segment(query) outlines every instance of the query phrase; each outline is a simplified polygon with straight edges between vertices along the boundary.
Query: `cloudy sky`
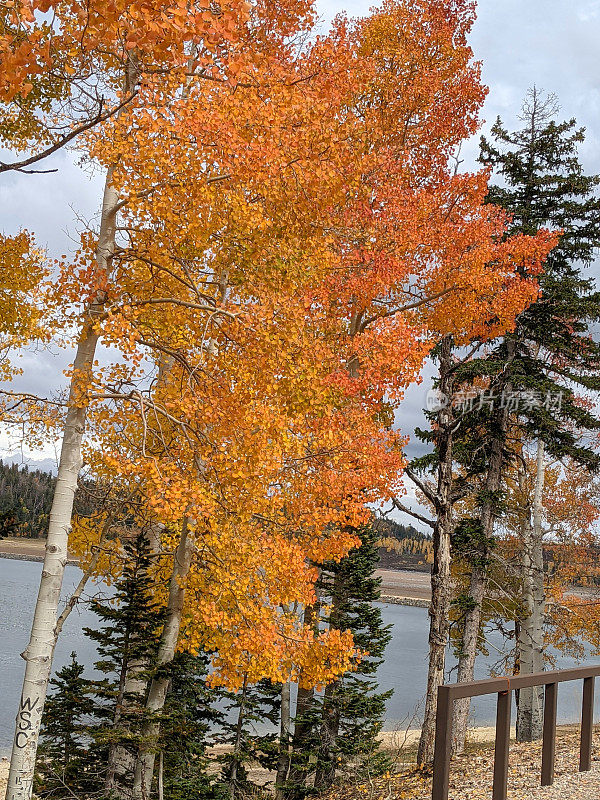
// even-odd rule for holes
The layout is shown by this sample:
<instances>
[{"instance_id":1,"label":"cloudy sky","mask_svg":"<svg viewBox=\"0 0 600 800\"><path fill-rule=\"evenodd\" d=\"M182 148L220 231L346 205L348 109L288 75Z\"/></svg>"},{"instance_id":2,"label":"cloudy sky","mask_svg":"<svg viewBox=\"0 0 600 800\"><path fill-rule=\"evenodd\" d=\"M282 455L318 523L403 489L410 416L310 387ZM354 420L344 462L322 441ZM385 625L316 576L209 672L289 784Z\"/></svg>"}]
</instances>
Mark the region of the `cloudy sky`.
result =
<instances>
[{"instance_id":1,"label":"cloudy sky","mask_svg":"<svg viewBox=\"0 0 600 800\"><path fill-rule=\"evenodd\" d=\"M515 126L522 100L528 88L534 85L557 95L563 118L575 117L587 130L587 139L581 150L581 158L588 173L600 172L600 72L598 44L600 40L600 0L480 0L471 42L476 58L483 62L483 78L490 90L482 114L484 131L500 115L509 127ZM28 176L5 173L0 179L0 229L7 233L25 227L35 232L39 243L54 255L68 252L83 221L93 219L98 210L101 193L101 177L79 168L67 153L61 153L48 166L59 168L57 174ZM44 394L58 388L63 381L62 372L69 358L67 353L25 354L22 362L25 372L23 387ZM319 0L318 6L323 17L323 25L344 10L351 16L366 14L371 4L368 0ZM418 388L410 392L399 418L400 426L409 432L419 417L423 401L423 389ZM477 136L463 147L466 166L472 165L477 153Z\"/></svg>"}]
</instances>

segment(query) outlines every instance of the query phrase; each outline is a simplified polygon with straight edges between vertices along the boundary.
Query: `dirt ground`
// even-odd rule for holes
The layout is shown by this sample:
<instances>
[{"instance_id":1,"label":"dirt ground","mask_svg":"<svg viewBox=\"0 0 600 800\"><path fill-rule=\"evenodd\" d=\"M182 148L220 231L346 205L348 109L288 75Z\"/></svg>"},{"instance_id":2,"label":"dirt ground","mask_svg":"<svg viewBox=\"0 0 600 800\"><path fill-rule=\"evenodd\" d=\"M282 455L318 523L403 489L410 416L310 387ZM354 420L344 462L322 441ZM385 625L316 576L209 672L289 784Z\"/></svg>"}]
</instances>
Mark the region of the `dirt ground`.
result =
<instances>
[{"instance_id":1,"label":"dirt ground","mask_svg":"<svg viewBox=\"0 0 600 800\"><path fill-rule=\"evenodd\" d=\"M555 783L550 787L540 787L541 743L517 744L511 740L508 800L595 800L600 797L600 725L595 730L592 771L583 773L578 772L579 734L577 726L559 726L557 733ZM431 800L431 774L417 772L412 765L419 731L383 733L384 747L394 757L395 767L386 775L364 784L349 784L333 790L326 800ZM493 728L478 728L470 731L467 752L451 764L450 800L490 800L493 772ZM8 761L3 758L0 762L0 798L4 797L8 772Z\"/></svg>"},{"instance_id":2,"label":"dirt ground","mask_svg":"<svg viewBox=\"0 0 600 800\"><path fill-rule=\"evenodd\" d=\"M590 772L578 773L579 743L579 730L577 726L559 726L557 730L554 786L540 787L541 743L521 744L514 743L514 730L510 750L509 785L507 800L597 800L600 796L600 725L595 728L592 768ZM411 732L404 743L402 733L393 734L396 738L389 741L395 764L388 774L365 783L343 786L333 790L326 800L430 800L432 777L430 773L417 771L414 766L414 756L416 744L416 732ZM470 731L470 743L465 754L451 764L449 800L487 800L491 798L494 759L493 728L482 728Z\"/></svg>"}]
</instances>

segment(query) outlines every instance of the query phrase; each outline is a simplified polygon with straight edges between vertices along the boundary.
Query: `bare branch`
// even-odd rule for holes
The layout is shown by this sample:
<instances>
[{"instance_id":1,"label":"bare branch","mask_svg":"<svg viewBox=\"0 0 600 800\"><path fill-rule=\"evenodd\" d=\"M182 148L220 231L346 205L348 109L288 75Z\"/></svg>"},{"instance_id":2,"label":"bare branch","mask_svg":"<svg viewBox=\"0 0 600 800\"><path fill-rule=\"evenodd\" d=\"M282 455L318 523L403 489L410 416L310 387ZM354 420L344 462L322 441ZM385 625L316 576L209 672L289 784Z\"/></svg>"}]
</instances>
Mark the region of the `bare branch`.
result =
<instances>
[{"instance_id":1,"label":"bare branch","mask_svg":"<svg viewBox=\"0 0 600 800\"><path fill-rule=\"evenodd\" d=\"M434 504L438 501L437 492L427 483L423 481L408 467L405 468L405 473L416 486L420 489L430 502Z\"/></svg>"},{"instance_id":2,"label":"bare branch","mask_svg":"<svg viewBox=\"0 0 600 800\"><path fill-rule=\"evenodd\" d=\"M114 108L107 112L103 113L103 99L100 100L98 113L93 118L73 129L67 134L59 139L53 144L39 153L21 161L12 163L0 162L0 173L8 171L12 171L21 172L27 174L53 172L57 171L56 169L48 170L27 170L25 168L44 159L65 146L71 141L81 134L98 124L110 118L117 113L130 102L136 95L135 91Z\"/></svg>"},{"instance_id":3,"label":"bare branch","mask_svg":"<svg viewBox=\"0 0 600 800\"><path fill-rule=\"evenodd\" d=\"M211 313L211 315L219 315L226 316L232 319L236 318L237 314L216 307L211 305L203 305L175 298L151 298L136 304L139 306L153 304L170 304L182 306L191 309L202 311L207 311Z\"/></svg>"},{"instance_id":4,"label":"bare branch","mask_svg":"<svg viewBox=\"0 0 600 800\"><path fill-rule=\"evenodd\" d=\"M392 498L392 502L394 507L398 510L408 514L418 520L422 522L432 528L435 528L435 523L431 520L412 510L408 507L403 504L396 498Z\"/></svg>"},{"instance_id":5,"label":"bare branch","mask_svg":"<svg viewBox=\"0 0 600 800\"><path fill-rule=\"evenodd\" d=\"M375 321L391 317L395 315L421 306L434 301L456 289L456 287L450 287L439 292L429 297L418 300L395 309L379 314L373 315L362 322L360 326L360 331L363 332L369 324Z\"/></svg>"}]
</instances>

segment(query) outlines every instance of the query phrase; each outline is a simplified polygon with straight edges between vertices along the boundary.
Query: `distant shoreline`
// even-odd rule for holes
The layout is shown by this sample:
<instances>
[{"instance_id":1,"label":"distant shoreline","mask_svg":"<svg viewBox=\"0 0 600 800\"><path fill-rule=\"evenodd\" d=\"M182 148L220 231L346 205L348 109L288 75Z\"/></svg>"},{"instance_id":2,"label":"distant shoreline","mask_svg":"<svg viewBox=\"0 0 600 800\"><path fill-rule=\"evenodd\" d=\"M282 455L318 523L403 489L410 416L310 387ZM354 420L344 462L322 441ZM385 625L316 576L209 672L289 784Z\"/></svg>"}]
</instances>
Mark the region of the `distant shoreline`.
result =
<instances>
[{"instance_id":1,"label":"distant shoreline","mask_svg":"<svg viewBox=\"0 0 600 800\"><path fill-rule=\"evenodd\" d=\"M424 608L430 608L430 601L422 598L414 598L410 597L394 596L382 594L380 597L379 602L383 603L406 606Z\"/></svg>"},{"instance_id":2,"label":"distant shoreline","mask_svg":"<svg viewBox=\"0 0 600 800\"><path fill-rule=\"evenodd\" d=\"M24 537L15 538L13 537L8 537L4 539L0 539L0 558L41 563L44 559L45 551L45 539L28 539ZM70 565L77 566L79 562L77 558L69 557L66 564Z\"/></svg>"},{"instance_id":3,"label":"distant shoreline","mask_svg":"<svg viewBox=\"0 0 600 800\"><path fill-rule=\"evenodd\" d=\"M44 558L43 556L33 555L27 555L18 553L6 552L0 552L0 558L36 562L43 562Z\"/></svg>"},{"instance_id":4,"label":"distant shoreline","mask_svg":"<svg viewBox=\"0 0 600 800\"><path fill-rule=\"evenodd\" d=\"M381 602L390 604L424 608L429 608L431 595L429 574L412 570L399 570L379 569L375 572L377 577L381 578ZM44 559L45 547L45 539L28 539L23 537L13 538L0 539L0 558L41 563ZM67 560L68 565L78 566L78 560L71 557Z\"/></svg>"},{"instance_id":5,"label":"distant shoreline","mask_svg":"<svg viewBox=\"0 0 600 800\"><path fill-rule=\"evenodd\" d=\"M0 559L5 559L32 562L43 563L44 559L44 556L38 555L4 552L0 551ZM68 558L66 564L72 566L78 566L79 563L78 559Z\"/></svg>"}]
</instances>

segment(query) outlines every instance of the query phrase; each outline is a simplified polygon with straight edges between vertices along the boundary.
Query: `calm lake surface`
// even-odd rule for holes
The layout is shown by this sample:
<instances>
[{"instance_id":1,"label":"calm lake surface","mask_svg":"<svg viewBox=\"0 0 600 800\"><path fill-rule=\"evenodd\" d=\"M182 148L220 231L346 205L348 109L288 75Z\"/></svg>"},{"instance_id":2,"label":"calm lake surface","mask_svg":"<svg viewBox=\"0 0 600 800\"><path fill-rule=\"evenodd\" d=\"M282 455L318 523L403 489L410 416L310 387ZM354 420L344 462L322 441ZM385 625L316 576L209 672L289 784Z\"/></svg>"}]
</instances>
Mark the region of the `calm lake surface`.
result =
<instances>
[{"instance_id":1,"label":"calm lake surface","mask_svg":"<svg viewBox=\"0 0 600 800\"><path fill-rule=\"evenodd\" d=\"M20 690L24 662L19 655L26 647L41 568L39 563L0 558L0 756L9 753ZM379 683L383 689L394 688L394 694L388 704L386 729L417 727L421 715L426 684L428 619L426 609L387 604L382 606L385 622L393 626L393 637L387 649L386 660L379 670ZM57 646L54 664L56 670L68 662L72 651L76 652L80 662L86 665L91 673L96 654L94 645L81 631L83 626L95 627L96 617L83 605L68 618ZM578 720L581 692L581 682L560 684L558 707L559 722L574 722ZM473 723L481 725L493 724L495 717L495 697L475 698L472 707ZM488 677L490 664L498 660L498 654L491 648L493 653L488 660L478 659L477 678ZM71 566L66 569L65 592L69 593L78 580L79 570ZM575 662L570 658L557 656L557 668L574 666ZM502 638L496 634L491 637L492 646L502 648ZM596 694L596 712L600 711L600 693Z\"/></svg>"}]
</instances>

